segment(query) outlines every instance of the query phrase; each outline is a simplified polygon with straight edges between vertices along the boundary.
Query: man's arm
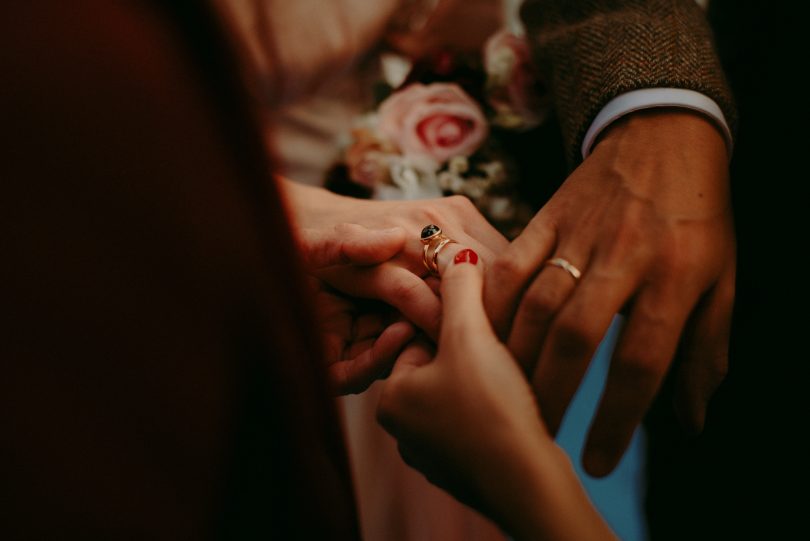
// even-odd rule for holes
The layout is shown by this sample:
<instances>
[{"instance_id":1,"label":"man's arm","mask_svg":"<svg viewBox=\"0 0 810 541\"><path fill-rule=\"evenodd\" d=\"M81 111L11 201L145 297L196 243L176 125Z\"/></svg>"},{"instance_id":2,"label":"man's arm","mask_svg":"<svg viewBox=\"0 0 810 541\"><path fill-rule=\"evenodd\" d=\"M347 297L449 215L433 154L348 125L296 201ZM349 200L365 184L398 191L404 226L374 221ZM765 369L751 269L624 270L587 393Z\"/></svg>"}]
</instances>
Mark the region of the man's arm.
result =
<instances>
[{"instance_id":1,"label":"man's arm","mask_svg":"<svg viewBox=\"0 0 810 541\"><path fill-rule=\"evenodd\" d=\"M707 402L725 372L734 284L735 250L727 174L728 142L717 116L688 109L659 108L625 115L602 130L588 150L592 152L489 270L485 295L488 313L512 352L530 374L548 427L555 431L601 339L615 314L622 311L628 319L615 351L605 391L584 455L584 466L593 474L604 475L615 466L655 395L678 350L682 355L678 408L686 423L701 428ZM538 64L549 81L555 108L561 122L569 163L580 164L584 137L605 105L629 92L658 87L688 89L707 97L733 125L735 113L702 13L693 1L563 2L528 0L523 12ZM561 257L581 271L581 280L547 261Z\"/></svg>"},{"instance_id":2,"label":"man's arm","mask_svg":"<svg viewBox=\"0 0 810 541\"><path fill-rule=\"evenodd\" d=\"M613 99L628 92L653 88L687 89L702 94L717 104L731 129L736 125L736 109L713 45L711 32L703 12L694 0L594 0L573 2L537 0L526 0L521 13L537 63L553 94L554 105L560 120L568 158L574 165L581 161L581 144L590 126L601 110Z\"/></svg>"}]
</instances>

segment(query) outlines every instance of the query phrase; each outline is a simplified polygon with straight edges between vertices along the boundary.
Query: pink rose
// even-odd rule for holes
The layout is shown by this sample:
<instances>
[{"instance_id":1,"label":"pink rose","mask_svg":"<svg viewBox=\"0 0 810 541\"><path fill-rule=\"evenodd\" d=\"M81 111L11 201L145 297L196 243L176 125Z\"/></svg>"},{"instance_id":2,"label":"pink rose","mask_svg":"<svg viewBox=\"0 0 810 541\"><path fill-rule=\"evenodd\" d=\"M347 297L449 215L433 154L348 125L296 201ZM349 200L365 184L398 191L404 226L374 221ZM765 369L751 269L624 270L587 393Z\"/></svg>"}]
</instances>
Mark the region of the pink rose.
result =
<instances>
[{"instance_id":1,"label":"pink rose","mask_svg":"<svg viewBox=\"0 0 810 541\"><path fill-rule=\"evenodd\" d=\"M488 77L487 88L487 97L490 104L498 113L494 123L507 127L527 128L538 124L542 119L540 112L544 105L538 75L531 61L530 50L525 39L504 29L490 37L484 48L484 62Z\"/></svg>"},{"instance_id":2,"label":"pink rose","mask_svg":"<svg viewBox=\"0 0 810 541\"><path fill-rule=\"evenodd\" d=\"M430 85L412 84L393 94L380 105L379 112L379 129L382 135L398 146L403 155L409 158L430 159L440 164L456 156L470 156L479 148L488 135L488 124L483 112L477 103L456 84L435 83Z\"/></svg>"}]
</instances>

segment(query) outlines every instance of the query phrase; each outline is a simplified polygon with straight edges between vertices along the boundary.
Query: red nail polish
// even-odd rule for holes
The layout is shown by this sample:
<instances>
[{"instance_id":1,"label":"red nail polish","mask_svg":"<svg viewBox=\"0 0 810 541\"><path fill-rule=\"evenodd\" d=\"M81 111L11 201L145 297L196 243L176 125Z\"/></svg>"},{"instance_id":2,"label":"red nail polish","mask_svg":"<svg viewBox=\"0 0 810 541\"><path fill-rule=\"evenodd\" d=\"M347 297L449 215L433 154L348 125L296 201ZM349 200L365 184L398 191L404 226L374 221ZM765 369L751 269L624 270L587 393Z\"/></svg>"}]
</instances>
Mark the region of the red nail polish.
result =
<instances>
[{"instance_id":1,"label":"red nail polish","mask_svg":"<svg viewBox=\"0 0 810 541\"><path fill-rule=\"evenodd\" d=\"M474 251L470 249L464 249L456 254L454 260L454 264L464 263L467 262L476 265L478 261L478 254Z\"/></svg>"}]
</instances>

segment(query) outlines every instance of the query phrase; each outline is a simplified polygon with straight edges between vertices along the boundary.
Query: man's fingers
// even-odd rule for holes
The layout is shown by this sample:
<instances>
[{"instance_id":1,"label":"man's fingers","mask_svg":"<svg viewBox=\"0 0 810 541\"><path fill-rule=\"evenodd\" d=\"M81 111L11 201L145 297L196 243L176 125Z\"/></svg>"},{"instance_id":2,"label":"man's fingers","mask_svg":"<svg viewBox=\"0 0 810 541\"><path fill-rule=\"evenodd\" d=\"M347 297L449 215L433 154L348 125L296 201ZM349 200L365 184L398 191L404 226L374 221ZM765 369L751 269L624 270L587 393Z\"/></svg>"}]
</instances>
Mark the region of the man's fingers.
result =
<instances>
[{"instance_id":1,"label":"man's fingers","mask_svg":"<svg viewBox=\"0 0 810 541\"><path fill-rule=\"evenodd\" d=\"M556 242L556 234L554 229L545 219L541 211L530 223L525 230L488 265L484 290L484 300L487 312L499 336L506 338L523 291L527 288L542 264L551 254Z\"/></svg>"},{"instance_id":2,"label":"man's fingers","mask_svg":"<svg viewBox=\"0 0 810 541\"><path fill-rule=\"evenodd\" d=\"M724 379L728 369L728 359L734 296L734 270L733 266L703 300L694 313L680 351L681 362L677 378L675 397L675 409L682 423L695 432L702 432L707 407L710 399Z\"/></svg>"},{"instance_id":3,"label":"man's fingers","mask_svg":"<svg viewBox=\"0 0 810 541\"><path fill-rule=\"evenodd\" d=\"M373 265L389 260L403 249L406 241L406 231L400 227L385 229L371 229L355 224L340 224L327 229L301 229L298 236L302 255L307 268L315 270L337 265L351 264L360 265Z\"/></svg>"},{"instance_id":4,"label":"man's fingers","mask_svg":"<svg viewBox=\"0 0 810 541\"><path fill-rule=\"evenodd\" d=\"M636 283L632 276L621 274L622 280L615 280L612 274L605 274L598 267L585 273L567 302L554 319L549 329L532 381L544 419L551 434L556 434L566 410L580 383L599 344L602 340L614 316L632 293ZM556 270L561 273L566 272L562 269Z\"/></svg>"},{"instance_id":5,"label":"man's fingers","mask_svg":"<svg viewBox=\"0 0 810 541\"><path fill-rule=\"evenodd\" d=\"M557 313L575 289L578 281L566 271L558 267L546 266L541 271L521 299L507 339L507 346L527 374L531 374L537 362L550 325Z\"/></svg>"},{"instance_id":6,"label":"man's fingers","mask_svg":"<svg viewBox=\"0 0 810 541\"><path fill-rule=\"evenodd\" d=\"M482 257L490 262L492 257L500 253L508 247L509 241L489 222L481 217L480 212L468 198L463 196L454 196L443 199L446 203L457 208L460 216L476 216L482 219L462 220L460 224L465 235L461 235L457 238L450 236L462 244L475 250Z\"/></svg>"},{"instance_id":7,"label":"man's fingers","mask_svg":"<svg viewBox=\"0 0 810 541\"><path fill-rule=\"evenodd\" d=\"M682 298L665 298L650 290L643 290L633 305L613 356L603 396L589 435L583 457L583 465L589 474L600 477L609 474L617 465L654 398L672 361L689 308Z\"/></svg>"}]
</instances>

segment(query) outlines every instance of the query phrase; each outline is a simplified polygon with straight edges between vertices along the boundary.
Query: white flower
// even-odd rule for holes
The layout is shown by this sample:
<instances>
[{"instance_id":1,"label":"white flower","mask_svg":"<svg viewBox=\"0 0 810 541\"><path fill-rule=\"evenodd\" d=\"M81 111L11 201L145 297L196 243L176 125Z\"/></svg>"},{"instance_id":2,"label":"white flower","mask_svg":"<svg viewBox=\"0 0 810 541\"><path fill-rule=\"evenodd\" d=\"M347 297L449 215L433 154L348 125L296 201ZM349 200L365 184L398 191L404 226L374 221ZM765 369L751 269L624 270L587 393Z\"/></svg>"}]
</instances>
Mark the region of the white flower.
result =
<instances>
[{"instance_id":1,"label":"white flower","mask_svg":"<svg viewBox=\"0 0 810 541\"><path fill-rule=\"evenodd\" d=\"M449 170L440 172L438 176L438 182L441 189L447 191L454 193L459 193L464 185L465 179L455 172Z\"/></svg>"},{"instance_id":2,"label":"white flower","mask_svg":"<svg viewBox=\"0 0 810 541\"><path fill-rule=\"evenodd\" d=\"M400 199L421 199L441 197L442 193L437 177L435 164L430 160L421 160L399 156L390 156L389 161L389 168L391 180L400 192ZM379 194L387 199L397 197L389 197L387 188L381 186L383 193Z\"/></svg>"},{"instance_id":3,"label":"white flower","mask_svg":"<svg viewBox=\"0 0 810 541\"><path fill-rule=\"evenodd\" d=\"M509 197L497 196L489 199L488 204L488 213L491 218L495 220L506 221L514 218L516 210Z\"/></svg>"},{"instance_id":4,"label":"white flower","mask_svg":"<svg viewBox=\"0 0 810 541\"><path fill-rule=\"evenodd\" d=\"M485 69L488 76L488 84L495 86L506 86L510 81L513 72L519 60L514 50L507 47L491 47L487 50L491 53L485 56Z\"/></svg>"},{"instance_id":5,"label":"white flower","mask_svg":"<svg viewBox=\"0 0 810 541\"><path fill-rule=\"evenodd\" d=\"M449 160L448 165L448 170L456 174L462 174L468 171L469 167L469 160L464 156L455 156Z\"/></svg>"},{"instance_id":6,"label":"white flower","mask_svg":"<svg viewBox=\"0 0 810 541\"><path fill-rule=\"evenodd\" d=\"M466 180L461 189L461 193L467 196L473 200L476 200L484 195L488 186L488 182L486 180L479 177L474 177Z\"/></svg>"},{"instance_id":7,"label":"white flower","mask_svg":"<svg viewBox=\"0 0 810 541\"><path fill-rule=\"evenodd\" d=\"M524 37L516 35L506 30L502 30L489 38L484 48L484 62L487 75L487 99L497 115L491 120L493 124L504 128L520 130L532 128L542 122L547 112L548 97L538 95L538 74L535 67L531 61L528 43Z\"/></svg>"},{"instance_id":8,"label":"white flower","mask_svg":"<svg viewBox=\"0 0 810 541\"><path fill-rule=\"evenodd\" d=\"M498 161L492 161L479 165L479 169L483 171L491 185L496 186L505 183L507 179L507 176L505 168L502 162Z\"/></svg>"}]
</instances>

